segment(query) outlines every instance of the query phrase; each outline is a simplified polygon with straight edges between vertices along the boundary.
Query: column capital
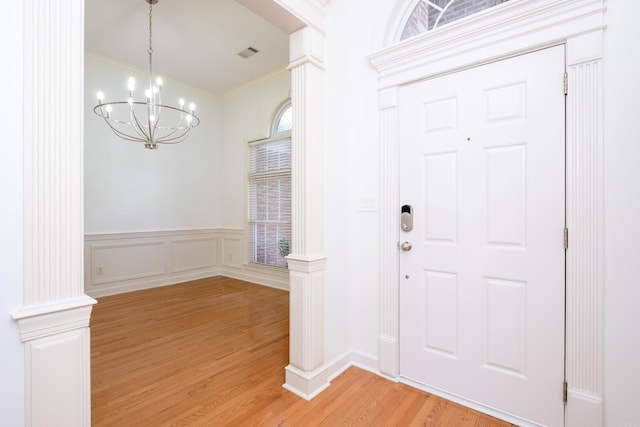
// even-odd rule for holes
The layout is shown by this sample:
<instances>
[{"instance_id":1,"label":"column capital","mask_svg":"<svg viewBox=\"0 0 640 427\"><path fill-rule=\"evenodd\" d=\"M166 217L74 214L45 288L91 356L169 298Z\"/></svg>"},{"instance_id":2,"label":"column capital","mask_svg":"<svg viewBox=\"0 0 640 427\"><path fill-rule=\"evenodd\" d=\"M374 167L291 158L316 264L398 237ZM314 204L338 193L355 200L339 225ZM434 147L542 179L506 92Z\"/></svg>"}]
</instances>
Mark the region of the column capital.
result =
<instances>
[{"instance_id":1,"label":"column capital","mask_svg":"<svg viewBox=\"0 0 640 427\"><path fill-rule=\"evenodd\" d=\"M291 271L306 273L312 273L325 270L325 268L327 257L325 256L306 256L291 255L287 256L288 269Z\"/></svg>"},{"instance_id":2,"label":"column capital","mask_svg":"<svg viewBox=\"0 0 640 427\"><path fill-rule=\"evenodd\" d=\"M393 87L385 88L380 89L378 93L379 105L379 110L383 110L391 108L397 107L398 101L398 86Z\"/></svg>"},{"instance_id":3,"label":"column capital","mask_svg":"<svg viewBox=\"0 0 640 427\"><path fill-rule=\"evenodd\" d=\"M307 26L295 32L290 35L290 41L289 70L305 64L310 63L324 70L323 62L324 58L324 33L312 27Z\"/></svg>"},{"instance_id":4,"label":"column capital","mask_svg":"<svg viewBox=\"0 0 640 427\"><path fill-rule=\"evenodd\" d=\"M19 323L22 341L24 342L66 332L70 330L84 328L88 327L93 304L97 301L85 295L79 297L55 303L36 306L24 306L19 310L12 314L13 319Z\"/></svg>"}]
</instances>

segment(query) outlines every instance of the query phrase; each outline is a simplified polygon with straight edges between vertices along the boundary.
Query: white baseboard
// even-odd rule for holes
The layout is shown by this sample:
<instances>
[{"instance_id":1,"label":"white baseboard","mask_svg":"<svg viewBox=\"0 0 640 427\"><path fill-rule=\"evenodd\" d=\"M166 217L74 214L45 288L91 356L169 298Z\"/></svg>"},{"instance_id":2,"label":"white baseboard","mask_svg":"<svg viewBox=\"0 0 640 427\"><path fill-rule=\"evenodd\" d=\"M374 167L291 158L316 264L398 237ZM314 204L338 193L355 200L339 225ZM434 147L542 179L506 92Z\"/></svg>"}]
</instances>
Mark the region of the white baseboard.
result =
<instances>
[{"instance_id":1,"label":"white baseboard","mask_svg":"<svg viewBox=\"0 0 640 427\"><path fill-rule=\"evenodd\" d=\"M285 381L284 388L309 401L330 386L331 381L339 376L351 366L356 366L360 368L382 376L377 368L377 359L364 353L352 350L347 352L331 361L312 371L306 372L290 365L285 368Z\"/></svg>"},{"instance_id":2,"label":"white baseboard","mask_svg":"<svg viewBox=\"0 0 640 427\"><path fill-rule=\"evenodd\" d=\"M85 288L87 294L95 298L129 292L171 285L188 281L206 278L220 275L219 269L203 270L196 272L176 274L164 275L157 277L153 277L129 280L109 283L104 285Z\"/></svg>"},{"instance_id":3,"label":"white baseboard","mask_svg":"<svg viewBox=\"0 0 640 427\"><path fill-rule=\"evenodd\" d=\"M254 271L255 269L250 266L244 266L241 268L230 268L226 266L221 266L220 275L236 279L250 282L278 289L289 291L289 287L288 270L278 271L266 268L261 271Z\"/></svg>"},{"instance_id":4,"label":"white baseboard","mask_svg":"<svg viewBox=\"0 0 640 427\"><path fill-rule=\"evenodd\" d=\"M98 297L174 284L187 281L221 275L281 289L288 290L288 271L284 270L248 265L245 261L245 244L244 231L240 229L195 229L146 232L97 234L85 235L85 292L92 297Z\"/></svg>"}]
</instances>

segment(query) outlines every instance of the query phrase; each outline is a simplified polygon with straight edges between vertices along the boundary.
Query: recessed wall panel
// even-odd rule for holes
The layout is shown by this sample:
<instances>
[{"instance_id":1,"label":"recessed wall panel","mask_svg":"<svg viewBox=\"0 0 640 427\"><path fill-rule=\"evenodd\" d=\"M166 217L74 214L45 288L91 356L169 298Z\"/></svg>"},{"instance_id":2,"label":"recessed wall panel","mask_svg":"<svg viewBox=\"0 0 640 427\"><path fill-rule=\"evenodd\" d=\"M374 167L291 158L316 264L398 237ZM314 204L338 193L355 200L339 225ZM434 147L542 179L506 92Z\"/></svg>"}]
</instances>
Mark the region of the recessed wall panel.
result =
<instances>
[{"instance_id":1,"label":"recessed wall panel","mask_svg":"<svg viewBox=\"0 0 640 427\"><path fill-rule=\"evenodd\" d=\"M96 245L92 247L91 258L91 263L94 267L93 276L93 284L100 284L166 274L166 259L165 254L166 242L158 241Z\"/></svg>"},{"instance_id":2,"label":"recessed wall panel","mask_svg":"<svg viewBox=\"0 0 640 427\"><path fill-rule=\"evenodd\" d=\"M455 130L457 127L457 98L450 98L422 104L423 106L424 119L423 126L423 132L426 134L434 132Z\"/></svg>"},{"instance_id":3,"label":"recessed wall panel","mask_svg":"<svg viewBox=\"0 0 640 427\"><path fill-rule=\"evenodd\" d=\"M524 144L485 149L483 158L484 168L484 181L483 186L485 211L486 245L524 248L526 244L526 152Z\"/></svg>"},{"instance_id":4,"label":"recessed wall panel","mask_svg":"<svg viewBox=\"0 0 640 427\"><path fill-rule=\"evenodd\" d=\"M449 357L457 357L457 314L458 310L457 287L457 275L453 273L430 271L425 271L424 281L425 291L425 311L425 326L424 349Z\"/></svg>"},{"instance_id":5,"label":"recessed wall panel","mask_svg":"<svg viewBox=\"0 0 640 427\"><path fill-rule=\"evenodd\" d=\"M526 87L525 83L517 83L511 85L485 90L486 114L486 118L487 122L495 122L507 120L518 120L525 119L526 93Z\"/></svg>"},{"instance_id":6,"label":"recessed wall panel","mask_svg":"<svg viewBox=\"0 0 640 427\"><path fill-rule=\"evenodd\" d=\"M491 278L486 278L484 287L485 293L485 326L484 330L485 366L511 374L524 376L526 365L525 353L526 345L526 282Z\"/></svg>"},{"instance_id":7,"label":"recessed wall panel","mask_svg":"<svg viewBox=\"0 0 640 427\"><path fill-rule=\"evenodd\" d=\"M238 238L223 236L221 240L222 244L222 262L224 266L235 267L242 267L243 259L243 250L242 241Z\"/></svg>"},{"instance_id":8,"label":"recessed wall panel","mask_svg":"<svg viewBox=\"0 0 640 427\"><path fill-rule=\"evenodd\" d=\"M425 241L449 243L453 244L456 242L457 218L457 153L444 153L442 154L428 155L424 157L425 180L425 200L424 200L426 227Z\"/></svg>"},{"instance_id":9,"label":"recessed wall panel","mask_svg":"<svg viewBox=\"0 0 640 427\"><path fill-rule=\"evenodd\" d=\"M171 245L172 251L172 272L190 270L208 267L212 267L217 265L217 240L214 238L206 238L204 239L197 239L179 240L173 241Z\"/></svg>"}]
</instances>

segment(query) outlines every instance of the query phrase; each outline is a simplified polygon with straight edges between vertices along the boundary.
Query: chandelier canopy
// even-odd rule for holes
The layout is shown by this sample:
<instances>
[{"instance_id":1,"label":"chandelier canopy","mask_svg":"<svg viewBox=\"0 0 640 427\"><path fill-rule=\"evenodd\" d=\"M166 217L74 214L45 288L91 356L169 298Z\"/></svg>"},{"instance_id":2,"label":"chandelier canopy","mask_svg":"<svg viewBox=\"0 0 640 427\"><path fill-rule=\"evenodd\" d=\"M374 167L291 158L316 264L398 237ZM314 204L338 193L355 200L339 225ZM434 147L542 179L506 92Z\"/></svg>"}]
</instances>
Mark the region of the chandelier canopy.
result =
<instances>
[{"instance_id":1,"label":"chandelier canopy","mask_svg":"<svg viewBox=\"0 0 640 427\"><path fill-rule=\"evenodd\" d=\"M128 100L105 102L103 92L97 92L98 102L93 111L103 119L117 136L128 141L144 143L146 149L157 149L159 144L172 144L179 143L185 140L193 127L197 126L201 122L195 114L195 105L191 102L185 110L185 100L179 99L179 106L164 105L161 101L162 80L159 76L154 79L153 72L152 25L152 8L159 0L145 0L149 5L149 36L148 45L149 67L149 85L144 92L146 101L134 101L135 80L131 77L128 83Z\"/></svg>"}]
</instances>

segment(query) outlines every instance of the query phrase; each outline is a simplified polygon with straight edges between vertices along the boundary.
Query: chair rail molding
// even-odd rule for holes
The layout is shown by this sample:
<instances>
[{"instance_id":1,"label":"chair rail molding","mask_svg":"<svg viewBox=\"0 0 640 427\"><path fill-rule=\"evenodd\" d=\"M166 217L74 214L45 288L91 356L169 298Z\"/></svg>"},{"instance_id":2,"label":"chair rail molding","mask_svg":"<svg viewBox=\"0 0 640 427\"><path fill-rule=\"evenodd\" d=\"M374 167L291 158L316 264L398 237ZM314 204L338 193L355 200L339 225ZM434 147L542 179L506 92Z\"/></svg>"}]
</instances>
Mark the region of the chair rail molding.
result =
<instances>
[{"instance_id":1,"label":"chair rail molding","mask_svg":"<svg viewBox=\"0 0 640 427\"><path fill-rule=\"evenodd\" d=\"M567 98L567 225L571 236L566 265L567 312L566 331L566 377L568 384L567 426L603 426L603 248L603 109L602 36L605 25L603 0L530 0L506 3L453 23L384 48L368 57L379 75L380 159L380 281L379 285L380 303L379 368L382 373L395 378L400 376L398 361L398 300L399 282L397 262L398 187L399 181L397 118L397 88L402 85L547 47L562 44L566 46L569 87ZM397 25L401 25L396 16L381 39L391 40L391 35L398 34ZM410 0L400 0L400 4L410 5Z\"/></svg>"}]
</instances>

